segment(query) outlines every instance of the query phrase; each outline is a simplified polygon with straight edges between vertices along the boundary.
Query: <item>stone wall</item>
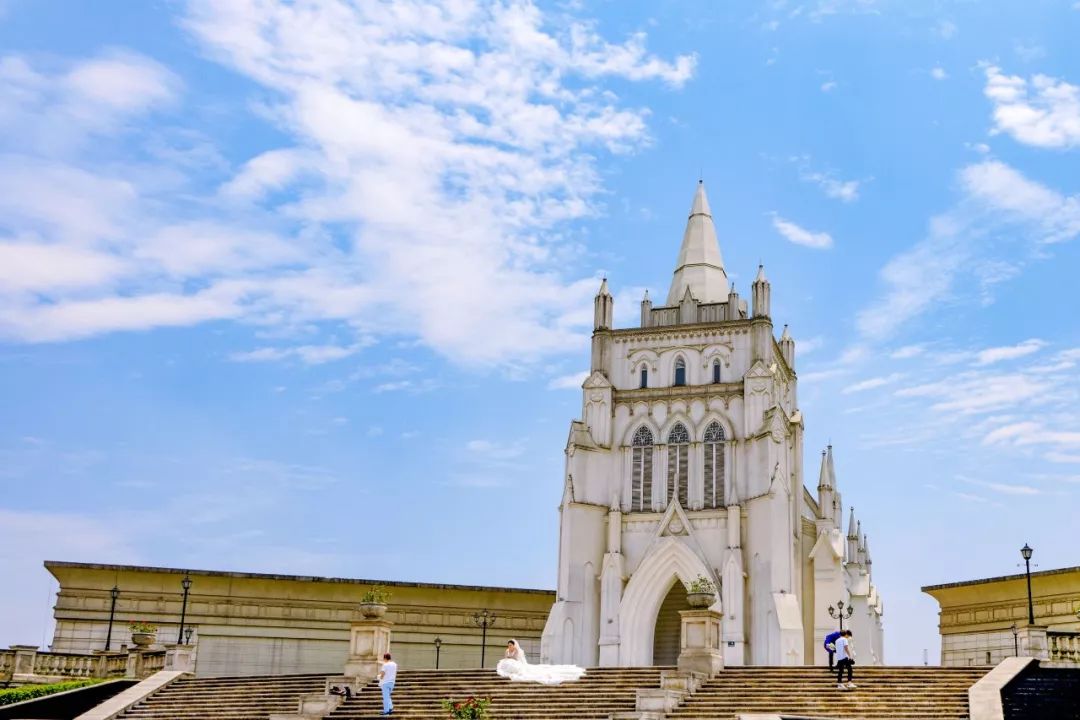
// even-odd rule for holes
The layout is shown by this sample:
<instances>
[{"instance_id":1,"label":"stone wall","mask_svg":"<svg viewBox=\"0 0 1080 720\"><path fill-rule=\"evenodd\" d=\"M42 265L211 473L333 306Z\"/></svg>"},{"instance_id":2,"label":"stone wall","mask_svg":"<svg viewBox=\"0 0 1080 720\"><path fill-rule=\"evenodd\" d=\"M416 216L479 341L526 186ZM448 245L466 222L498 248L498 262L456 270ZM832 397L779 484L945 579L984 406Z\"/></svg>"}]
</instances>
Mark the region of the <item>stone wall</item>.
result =
<instances>
[{"instance_id":1,"label":"stone wall","mask_svg":"<svg viewBox=\"0 0 1080 720\"><path fill-rule=\"evenodd\" d=\"M222 572L190 571L192 583L187 610L186 625L193 628L192 640L198 647L196 672L202 676L297 673L302 672L341 672L347 655L349 624L360 616L357 609L361 595L376 582L393 593L387 618L394 622L392 651L402 668L426 668L435 666L435 637L441 637L440 668L477 667L480 663L481 630L471 621L474 613L486 608L499 617L489 630L485 664L492 666L500 659L507 639L514 636L535 657L545 620L555 595L548 591ZM159 625L158 642L176 642L182 603L180 583L186 571L175 569L51 562L45 564L61 584L54 610L56 627L51 648L54 652L87 653L105 648L112 586L120 588L110 646L114 649L130 644L129 621L140 620Z\"/></svg>"}]
</instances>

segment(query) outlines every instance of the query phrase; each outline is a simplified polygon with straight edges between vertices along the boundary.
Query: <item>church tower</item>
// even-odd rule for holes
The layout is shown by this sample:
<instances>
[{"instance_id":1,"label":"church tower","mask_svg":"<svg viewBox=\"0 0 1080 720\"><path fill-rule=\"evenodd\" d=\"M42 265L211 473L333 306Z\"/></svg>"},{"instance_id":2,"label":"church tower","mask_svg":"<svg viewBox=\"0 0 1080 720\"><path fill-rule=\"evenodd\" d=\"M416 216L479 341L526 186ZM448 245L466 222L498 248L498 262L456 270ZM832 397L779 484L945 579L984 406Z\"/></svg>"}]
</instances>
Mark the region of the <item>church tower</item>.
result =
<instances>
[{"instance_id":1,"label":"church tower","mask_svg":"<svg viewBox=\"0 0 1080 720\"><path fill-rule=\"evenodd\" d=\"M665 304L655 308L647 292L641 303L639 327L614 328L612 296L605 278L595 298L591 372L583 384L582 420L572 421L565 451L557 597L543 634L542 654L545 662L609 666L675 665L679 650L679 611L687 608L686 585L703 576L720 590L713 609L721 612L725 664L779 665L811 663L815 607L804 605L815 581L810 550L823 531L836 554L838 582L844 548L836 528L841 521L830 456L824 460L819 502L804 488L802 469L803 420L797 405L794 341L786 329L777 341L771 315L771 287L763 267L759 266L746 303L727 274L704 184L699 182L694 195Z\"/></svg>"}]
</instances>

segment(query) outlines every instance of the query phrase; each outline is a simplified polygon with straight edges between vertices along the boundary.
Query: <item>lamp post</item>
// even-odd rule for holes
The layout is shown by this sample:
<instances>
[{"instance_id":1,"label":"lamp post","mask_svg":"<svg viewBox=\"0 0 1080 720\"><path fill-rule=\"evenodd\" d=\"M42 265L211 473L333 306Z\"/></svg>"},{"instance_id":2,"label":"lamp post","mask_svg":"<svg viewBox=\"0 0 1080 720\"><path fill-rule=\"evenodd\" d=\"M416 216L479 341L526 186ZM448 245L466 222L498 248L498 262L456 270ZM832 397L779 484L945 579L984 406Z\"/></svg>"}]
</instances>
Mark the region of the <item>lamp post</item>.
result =
<instances>
[{"instance_id":1,"label":"lamp post","mask_svg":"<svg viewBox=\"0 0 1080 720\"><path fill-rule=\"evenodd\" d=\"M109 651L111 647L111 635L114 619L117 600L120 592L117 586L115 586L110 590L111 602L107 633L107 637L104 650Z\"/></svg>"},{"instance_id":2,"label":"lamp post","mask_svg":"<svg viewBox=\"0 0 1080 720\"><path fill-rule=\"evenodd\" d=\"M441 638L437 636L434 640L435 654L435 669L438 670L440 663L440 654L442 642Z\"/></svg>"},{"instance_id":3,"label":"lamp post","mask_svg":"<svg viewBox=\"0 0 1080 720\"><path fill-rule=\"evenodd\" d=\"M184 634L184 628L186 616L186 608L188 600L189 591L192 584L190 577L186 574L181 583L183 590L183 598L179 632L177 639L178 644L183 642Z\"/></svg>"},{"instance_id":4,"label":"lamp post","mask_svg":"<svg viewBox=\"0 0 1080 720\"><path fill-rule=\"evenodd\" d=\"M497 619L495 613L491 613L487 608L482 611L473 615L473 623L482 629L481 666L484 667L486 659L486 636L488 627L492 627Z\"/></svg>"},{"instance_id":5,"label":"lamp post","mask_svg":"<svg viewBox=\"0 0 1080 720\"><path fill-rule=\"evenodd\" d=\"M194 631L194 627L188 626L184 631L185 644L190 645L191 643L191 637Z\"/></svg>"},{"instance_id":6,"label":"lamp post","mask_svg":"<svg viewBox=\"0 0 1080 720\"><path fill-rule=\"evenodd\" d=\"M1019 657L1019 651L1018 638L1019 630L1015 622L1011 626L1011 630L1014 637L1014 656Z\"/></svg>"},{"instance_id":7,"label":"lamp post","mask_svg":"<svg viewBox=\"0 0 1080 720\"><path fill-rule=\"evenodd\" d=\"M843 622L845 618L850 618L853 614L854 610L853 606L848 605L845 613L845 604L842 600L837 602L835 607L830 605L828 608L828 612L830 616L839 620L839 627L840 631L844 631Z\"/></svg>"},{"instance_id":8,"label":"lamp post","mask_svg":"<svg viewBox=\"0 0 1080 720\"><path fill-rule=\"evenodd\" d=\"M1028 602L1029 620L1028 618L1029 625L1034 625L1035 621L1034 617L1031 585L1030 564L1030 560L1034 550L1026 543L1020 551L1025 562Z\"/></svg>"}]
</instances>

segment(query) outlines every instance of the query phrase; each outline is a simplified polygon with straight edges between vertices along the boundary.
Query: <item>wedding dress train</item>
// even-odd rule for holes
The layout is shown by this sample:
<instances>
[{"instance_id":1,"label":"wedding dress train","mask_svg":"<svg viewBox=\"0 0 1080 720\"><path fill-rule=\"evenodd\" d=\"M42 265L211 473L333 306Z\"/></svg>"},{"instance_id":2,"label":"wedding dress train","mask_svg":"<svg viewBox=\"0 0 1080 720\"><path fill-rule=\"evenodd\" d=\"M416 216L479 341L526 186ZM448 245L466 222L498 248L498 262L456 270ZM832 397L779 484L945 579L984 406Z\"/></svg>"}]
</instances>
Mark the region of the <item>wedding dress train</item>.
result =
<instances>
[{"instance_id":1,"label":"wedding dress train","mask_svg":"<svg viewBox=\"0 0 1080 720\"><path fill-rule=\"evenodd\" d=\"M507 657L500 661L496 668L498 674L513 681L524 682L532 682L548 685L556 685L580 679L586 673L583 668L573 665L530 665L527 661L525 654L516 641L512 641L513 649L507 651Z\"/></svg>"}]
</instances>

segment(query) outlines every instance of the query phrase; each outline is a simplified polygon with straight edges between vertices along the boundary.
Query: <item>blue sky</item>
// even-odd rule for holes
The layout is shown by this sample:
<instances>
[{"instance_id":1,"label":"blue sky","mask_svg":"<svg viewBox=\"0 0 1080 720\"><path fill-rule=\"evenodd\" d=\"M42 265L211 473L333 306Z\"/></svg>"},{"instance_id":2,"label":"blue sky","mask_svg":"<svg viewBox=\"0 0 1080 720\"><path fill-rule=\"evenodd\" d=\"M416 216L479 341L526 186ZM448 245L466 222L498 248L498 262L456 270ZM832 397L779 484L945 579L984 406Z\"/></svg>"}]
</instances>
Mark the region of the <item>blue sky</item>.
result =
<instances>
[{"instance_id":1,"label":"blue sky","mask_svg":"<svg viewBox=\"0 0 1080 720\"><path fill-rule=\"evenodd\" d=\"M1080 260L1080 58L1070 40L1080 35L1080 4L813 0L786 2L361 3L311 2L300 11L280 2L78 2L0 1L0 563L0 644L42 641L52 593L43 558L552 588L566 423L576 416L598 278L610 278L619 324L632 325L643 290L664 298L696 180L705 177L727 267L744 296L759 260L772 281L774 320L793 329L807 437L806 478L813 485L820 447L834 443L841 491L869 532L876 581L885 597L888 661L915 662L937 653L935 603L917 590L923 584L1014 572L1025 541L1042 569L1079 564L1073 530L1080 487L1080 343L1075 286Z\"/></svg>"}]
</instances>

